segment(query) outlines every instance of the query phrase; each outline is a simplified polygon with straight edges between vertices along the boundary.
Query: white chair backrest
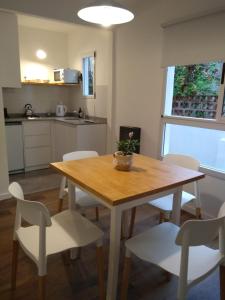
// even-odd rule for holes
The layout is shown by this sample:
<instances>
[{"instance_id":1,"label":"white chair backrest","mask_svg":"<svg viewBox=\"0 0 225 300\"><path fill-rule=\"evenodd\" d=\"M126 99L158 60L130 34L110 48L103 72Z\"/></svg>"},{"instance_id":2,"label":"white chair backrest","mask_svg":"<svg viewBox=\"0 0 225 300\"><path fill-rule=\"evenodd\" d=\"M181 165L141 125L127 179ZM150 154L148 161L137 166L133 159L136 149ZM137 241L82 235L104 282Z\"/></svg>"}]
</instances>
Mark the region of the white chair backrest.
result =
<instances>
[{"instance_id":1,"label":"white chair backrest","mask_svg":"<svg viewBox=\"0 0 225 300\"><path fill-rule=\"evenodd\" d=\"M207 244L211 242L219 235L220 262L224 261L225 253L225 215L215 219L207 220L191 220L184 223L181 227L177 235L175 243L181 246L180 274L179 275L180 279L179 288L178 287L179 292L184 288L187 283L188 279L188 275L189 247L192 246L198 246ZM224 205L221 211L221 215L225 211L225 207Z\"/></svg>"},{"instance_id":2,"label":"white chair backrest","mask_svg":"<svg viewBox=\"0 0 225 300\"><path fill-rule=\"evenodd\" d=\"M213 219L207 220L191 220L184 223L181 227L177 235L176 239L176 243L177 245L188 246L196 246L203 245L207 244L211 242L217 237L219 233L221 228L224 228L225 223L225 217L223 216L220 218ZM225 240L225 235L224 238Z\"/></svg>"},{"instance_id":3,"label":"white chair backrest","mask_svg":"<svg viewBox=\"0 0 225 300\"><path fill-rule=\"evenodd\" d=\"M97 157L98 155L99 154L95 151L74 151L76 152L71 152L63 155L63 161L73 160L84 159L84 158Z\"/></svg>"},{"instance_id":4,"label":"white chair backrest","mask_svg":"<svg viewBox=\"0 0 225 300\"><path fill-rule=\"evenodd\" d=\"M190 169L197 171L199 170L200 165L199 161L190 156L177 154L168 154L164 156L163 161L166 162L175 164L181 167L187 168Z\"/></svg>"},{"instance_id":5,"label":"white chair backrest","mask_svg":"<svg viewBox=\"0 0 225 300\"><path fill-rule=\"evenodd\" d=\"M24 200L24 196L23 191L21 187L17 182L14 182L10 184L9 188L9 192L13 197L17 199L17 218L21 217L30 224L32 225L45 226L50 226L51 224L51 220L49 212L45 205L39 202ZM17 227L21 225L17 224Z\"/></svg>"},{"instance_id":6,"label":"white chair backrest","mask_svg":"<svg viewBox=\"0 0 225 300\"><path fill-rule=\"evenodd\" d=\"M218 218L225 216L225 201L220 208L218 215Z\"/></svg>"}]
</instances>

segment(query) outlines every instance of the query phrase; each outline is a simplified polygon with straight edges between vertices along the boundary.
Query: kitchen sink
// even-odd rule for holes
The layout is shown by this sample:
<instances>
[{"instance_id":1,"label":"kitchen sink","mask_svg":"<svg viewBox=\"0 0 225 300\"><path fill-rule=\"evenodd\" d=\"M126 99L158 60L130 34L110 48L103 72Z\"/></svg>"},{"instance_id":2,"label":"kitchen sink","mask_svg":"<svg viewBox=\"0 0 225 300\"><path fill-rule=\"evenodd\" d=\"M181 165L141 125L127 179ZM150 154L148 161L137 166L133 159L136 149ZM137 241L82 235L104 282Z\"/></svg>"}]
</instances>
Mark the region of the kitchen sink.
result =
<instances>
[{"instance_id":1,"label":"kitchen sink","mask_svg":"<svg viewBox=\"0 0 225 300\"><path fill-rule=\"evenodd\" d=\"M86 123L95 123L95 121L86 119L82 120Z\"/></svg>"},{"instance_id":2,"label":"kitchen sink","mask_svg":"<svg viewBox=\"0 0 225 300\"><path fill-rule=\"evenodd\" d=\"M67 117L63 120L76 120L76 121L81 119L74 117Z\"/></svg>"},{"instance_id":3,"label":"kitchen sink","mask_svg":"<svg viewBox=\"0 0 225 300\"><path fill-rule=\"evenodd\" d=\"M63 120L70 121L77 124L88 123L93 123L94 125L95 121L87 119L75 118L71 118L73 117L69 118L66 118Z\"/></svg>"},{"instance_id":4,"label":"kitchen sink","mask_svg":"<svg viewBox=\"0 0 225 300\"><path fill-rule=\"evenodd\" d=\"M33 120L42 118L40 116L36 116L34 117L27 117L28 120Z\"/></svg>"}]
</instances>

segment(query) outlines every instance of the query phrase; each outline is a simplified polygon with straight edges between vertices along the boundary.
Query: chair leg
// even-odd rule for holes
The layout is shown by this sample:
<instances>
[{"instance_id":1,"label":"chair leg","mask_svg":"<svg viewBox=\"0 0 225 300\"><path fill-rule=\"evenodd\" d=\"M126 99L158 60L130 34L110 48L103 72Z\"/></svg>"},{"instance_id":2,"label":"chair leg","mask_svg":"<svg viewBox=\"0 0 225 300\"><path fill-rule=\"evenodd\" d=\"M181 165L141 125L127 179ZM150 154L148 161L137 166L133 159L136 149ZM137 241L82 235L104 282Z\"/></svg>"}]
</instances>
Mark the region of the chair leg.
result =
<instances>
[{"instance_id":1,"label":"chair leg","mask_svg":"<svg viewBox=\"0 0 225 300\"><path fill-rule=\"evenodd\" d=\"M196 207L196 218L198 219L202 219L201 208L200 207Z\"/></svg>"},{"instance_id":2,"label":"chair leg","mask_svg":"<svg viewBox=\"0 0 225 300\"><path fill-rule=\"evenodd\" d=\"M97 223L99 220L99 207L97 207L95 209L96 219Z\"/></svg>"},{"instance_id":3,"label":"chair leg","mask_svg":"<svg viewBox=\"0 0 225 300\"><path fill-rule=\"evenodd\" d=\"M58 209L58 213L60 213L62 211L63 205L63 198L60 198L59 201Z\"/></svg>"},{"instance_id":4,"label":"chair leg","mask_svg":"<svg viewBox=\"0 0 225 300\"><path fill-rule=\"evenodd\" d=\"M220 266L220 298L221 300L225 300L225 266L221 265Z\"/></svg>"},{"instance_id":5,"label":"chair leg","mask_svg":"<svg viewBox=\"0 0 225 300\"><path fill-rule=\"evenodd\" d=\"M99 294L99 299L101 300L105 300L106 298L105 286L104 273L104 254L103 247L101 246L97 246L96 250L97 264L98 272L98 276Z\"/></svg>"},{"instance_id":6,"label":"chair leg","mask_svg":"<svg viewBox=\"0 0 225 300\"><path fill-rule=\"evenodd\" d=\"M121 294L121 298L119 299L124 300L128 299L127 298L127 294L129 282L129 277L131 266L131 257L125 257L123 273L122 281Z\"/></svg>"},{"instance_id":7,"label":"chair leg","mask_svg":"<svg viewBox=\"0 0 225 300\"><path fill-rule=\"evenodd\" d=\"M39 285L38 290L38 300L45 300L46 286L46 275L42 276L38 276L38 282L39 280L38 285Z\"/></svg>"},{"instance_id":8,"label":"chair leg","mask_svg":"<svg viewBox=\"0 0 225 300\"><path fill-rule=\"evenodd\" d=\"M12 257L12 262L11 279L11 286L12 290L16 288L16 277L17 273L18 259L19 243L17 240L13 240L13 244Z\"/></svg>"},{"instance_id":9,"label":"chair leg","mask_svg":"<svg viewBox=\"0 0 225 300\"><path fill-rule=\"evenodd\" d=\"M134 225L135 221L136 213L136 207L134 207L133 209L132 207L131 214L131 219L130 223L129 234L128 238L131 238L133 234Z\"/></svg>"}]
</instances>

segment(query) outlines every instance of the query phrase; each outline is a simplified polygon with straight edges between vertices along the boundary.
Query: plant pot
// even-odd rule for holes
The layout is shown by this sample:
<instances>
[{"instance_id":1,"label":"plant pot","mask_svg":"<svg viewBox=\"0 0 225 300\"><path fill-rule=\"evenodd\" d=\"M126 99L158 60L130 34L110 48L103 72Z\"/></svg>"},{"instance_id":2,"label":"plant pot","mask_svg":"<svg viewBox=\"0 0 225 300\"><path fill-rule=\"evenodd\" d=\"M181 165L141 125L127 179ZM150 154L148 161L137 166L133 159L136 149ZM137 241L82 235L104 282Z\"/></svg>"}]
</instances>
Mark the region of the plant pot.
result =
<instances>
[{"instance_id":1,"label":"plant pot","mask_svg":"<svg viewBox=\"0 0 225 300\"><path fill-rule=\"evenodd\" d=\"M115 167L117 170L126 171L130 171L132 164L133 154L129 155L123 155L121 151L116 151L118 152L115 152L113 156L114 156L114 161Z\"/></svg>"}]
</instances>

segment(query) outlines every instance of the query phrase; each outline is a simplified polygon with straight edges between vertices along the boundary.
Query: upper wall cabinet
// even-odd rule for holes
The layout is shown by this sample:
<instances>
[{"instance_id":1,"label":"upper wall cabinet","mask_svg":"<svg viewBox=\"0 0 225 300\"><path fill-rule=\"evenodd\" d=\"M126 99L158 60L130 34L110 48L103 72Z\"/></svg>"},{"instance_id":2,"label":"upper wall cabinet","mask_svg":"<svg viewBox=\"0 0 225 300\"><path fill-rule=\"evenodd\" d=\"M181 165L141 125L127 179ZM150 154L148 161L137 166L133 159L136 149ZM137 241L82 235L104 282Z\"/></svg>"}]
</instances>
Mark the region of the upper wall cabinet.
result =
<instances>
[{"instance_id":1,"label":"upper wall cabinet","mask_svg":"<svg viewBox=\"0 0 225 300\"><path fill-rule=\"evenodd\" d=\"M7 12L0 11L0 87L21 87L20 80L20 65L19 52L18 29L17 18L15 14Z\"/></svg>"}]
</instances>

